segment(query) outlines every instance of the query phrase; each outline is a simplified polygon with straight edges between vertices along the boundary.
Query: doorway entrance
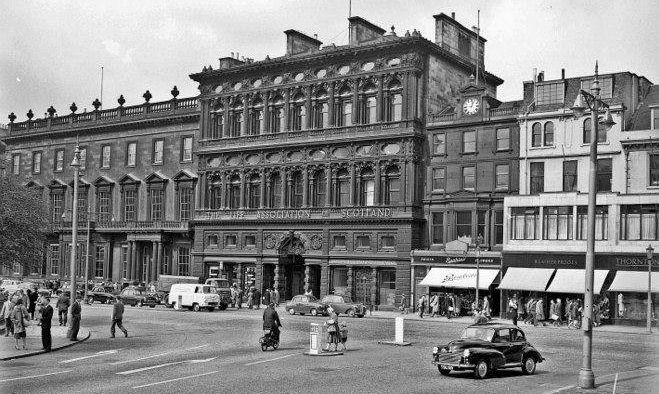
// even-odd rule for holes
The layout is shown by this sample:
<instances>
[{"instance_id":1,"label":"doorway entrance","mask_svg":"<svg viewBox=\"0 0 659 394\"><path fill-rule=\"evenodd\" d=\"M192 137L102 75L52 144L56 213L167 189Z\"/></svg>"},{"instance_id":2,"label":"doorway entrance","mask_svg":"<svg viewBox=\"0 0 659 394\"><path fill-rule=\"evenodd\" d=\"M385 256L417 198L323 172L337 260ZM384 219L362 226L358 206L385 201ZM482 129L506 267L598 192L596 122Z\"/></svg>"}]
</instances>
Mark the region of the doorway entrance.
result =
<instances>
[{"instance_id":1,"label":"doorway entrance","mask_svg":"<svg viewBox=\"0 0 659 394\"><path fill-rule=\"evenodd\" d=\"M283 290L283 294L282 295L284 300L290 300L294 295L304 294L304 273L305 275L304 257L297 255L289 255L287 256L280 256L279 259L280 268L282 275L280 286Z\"/></svg>"}]
</instances>

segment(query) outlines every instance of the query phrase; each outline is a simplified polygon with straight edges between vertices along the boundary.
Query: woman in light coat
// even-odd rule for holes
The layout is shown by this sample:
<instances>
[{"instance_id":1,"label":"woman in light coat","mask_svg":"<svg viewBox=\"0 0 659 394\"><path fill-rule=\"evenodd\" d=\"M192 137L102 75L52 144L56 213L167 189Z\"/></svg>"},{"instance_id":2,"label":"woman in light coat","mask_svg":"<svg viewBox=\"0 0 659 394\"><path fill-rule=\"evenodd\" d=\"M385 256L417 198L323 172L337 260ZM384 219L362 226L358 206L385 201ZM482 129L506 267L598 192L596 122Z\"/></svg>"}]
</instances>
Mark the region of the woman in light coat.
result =
<instances>
[{"instance_id":1,"label":"woman in light coat","mask_svg":"<svg viewBox=\"0 0 659 394\"><path fill-rule=\"evenodd\" d=\"M29 314L27 310L23 304L23 300L19 298L16 303L12 312L11 318L14 328L15 349L18 351L19 339L22 339L22 349L25 350L27 349L26 344L26 326L29 319Z\"/></svg>"}]
</instances>

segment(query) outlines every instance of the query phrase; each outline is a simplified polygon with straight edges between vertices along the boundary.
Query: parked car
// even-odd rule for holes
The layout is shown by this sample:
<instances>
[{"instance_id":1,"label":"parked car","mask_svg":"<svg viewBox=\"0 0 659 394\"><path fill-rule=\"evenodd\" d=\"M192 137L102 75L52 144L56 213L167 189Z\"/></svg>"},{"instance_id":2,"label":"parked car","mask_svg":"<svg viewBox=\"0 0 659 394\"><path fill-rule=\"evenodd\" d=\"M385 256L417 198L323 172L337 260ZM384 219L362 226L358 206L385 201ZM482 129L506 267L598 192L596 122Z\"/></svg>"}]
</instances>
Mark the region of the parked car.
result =
<instances>
[{"instance_id":1,"label":"parked car","mask_svg":"<svg viewBox=\"0 0 659 394\"><path fill-rule=\"evenodd\" d=\"M367 309L363 303L353 303L349 296L339 295L326 295L321 299L321 303L327 306L331 306L335 313L340 314L346 314L351 317L363 317L366 313Z\"/></svg>"},{"instance_id":2,"label":"parked car","mask_svg":"<svg viewBox=\"0 0 659 394\"><path fill-rule=\"evenodd\" d=\"M134 286L130 286L122 290L118 297L120 297L125 304L133 306L142 306L147 305L152 308L155 308L157 302L155 298L147 293L147 291L143 288L138 287Z\"/></svg>"},{"instance_id":3,"label":"parked car","mask_svg":"<svg viewBox=\"0 0 659 394\"><path fill-rule=\"evenodd\" d=\"M215 292L215 288L213 286L202 284L179 283L171 286L170 292L168 298L168 303L175 309L186 307L195 311L199 311L201 309L206 309L210 312L220 305L220 296Z\"/></svg>"},{"instance_id":4,"label":"parked car","mask_svg":"<svg viewBox=\"0 0 659 394\"><path fill-rule=\"evenodd\" d=\"M493 372L498 369L521 367L524 374L533 374L536 369L536 364L545 360L540 354L527 340L523 331L514 325L498 323L486 323L468 326L463 331L460 339L452 341L445 345L438 346L433 348L433 364L437 365L439 372L443 375L447 375L452 371L473 371L476 378L483 379Z\"/></svg>"},{"instance_id":5,"label":"parked car","mask_svg":"<svg viewBox=\"0 0 659 394\"><path fill-rule=\"evenodd\" d=\"M323 315L327 313L326 306L313 296L311 295L298 295L293 297L290 301L286 303L286 310L292 315L299 313L300 315L304 315L308 313L314 316L319 315L317 314Z\"/></svg>"},{"instance_id":6,"label":"parked car","mask_svg":"<svg viewBox=\"0 0 659 394\"><path fill-rule=\"evenodd\" d=\"M95 302L105 303L109 304L113 303L115 299L114 290L113 286L95 286L88 292L87 297L87 303L92 304Z\"/></svg>"}]
</instances>

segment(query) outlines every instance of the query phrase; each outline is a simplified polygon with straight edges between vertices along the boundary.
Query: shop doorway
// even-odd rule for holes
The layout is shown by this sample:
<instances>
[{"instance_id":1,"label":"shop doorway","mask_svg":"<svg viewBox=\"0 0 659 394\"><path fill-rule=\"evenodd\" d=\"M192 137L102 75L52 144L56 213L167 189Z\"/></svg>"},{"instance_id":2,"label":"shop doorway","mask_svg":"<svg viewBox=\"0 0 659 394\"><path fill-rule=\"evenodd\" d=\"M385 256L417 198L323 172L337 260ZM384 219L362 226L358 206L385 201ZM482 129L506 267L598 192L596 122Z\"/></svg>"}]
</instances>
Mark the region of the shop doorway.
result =
<instances>
[{"instance_id":1,"label":"shop doorway","mask_svg":"<svg viewBox=\"0 0 659 394\"><path fill-rule=\"evenodd\" d=\"M357 302L361 302L368 306L371 302L371 290L372 282L374 279L372 276L372 270L368 268L357 268L354 270L355 280L355 288L354 299L353 301Z\"/></svg>"},{"instance_id":2,"label":"shop doorway","mask_svg":"<svg viewBox=\"0 0 659 394\"><path fill-rule=\"evenodd\" d=\"M284 300L290 300L294 295L304 294L305 291L304 286L304 277L305 273L304 258L298 255L279 256L280 271L283 271L280 286L283 291L282 295Z\"/></svg>"}]
</instances>

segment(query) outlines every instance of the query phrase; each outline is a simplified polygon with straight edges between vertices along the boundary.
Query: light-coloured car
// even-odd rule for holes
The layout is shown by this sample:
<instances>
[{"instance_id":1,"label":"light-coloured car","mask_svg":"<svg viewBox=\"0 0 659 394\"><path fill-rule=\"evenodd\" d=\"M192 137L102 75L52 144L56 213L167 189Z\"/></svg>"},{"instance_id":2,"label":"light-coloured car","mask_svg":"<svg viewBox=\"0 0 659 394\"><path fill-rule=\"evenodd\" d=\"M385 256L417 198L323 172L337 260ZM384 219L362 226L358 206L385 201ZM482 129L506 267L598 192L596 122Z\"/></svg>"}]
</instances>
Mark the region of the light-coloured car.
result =
<instances>
[{"instance_id":1,"label":"light-coloured car","mask_svg":"<svg viewBox=\"0 0 659 394\"><path fill-rule=\"evenodd\" d=\"M175 309L186 307L195 311L199 311L201 309L205 309L211 311L220 306L220 297L215 290L214 286L203 284L192 284L180 283L172 285L168 297L168 304L172 306Z\"/></svg>"}]
</instances>

